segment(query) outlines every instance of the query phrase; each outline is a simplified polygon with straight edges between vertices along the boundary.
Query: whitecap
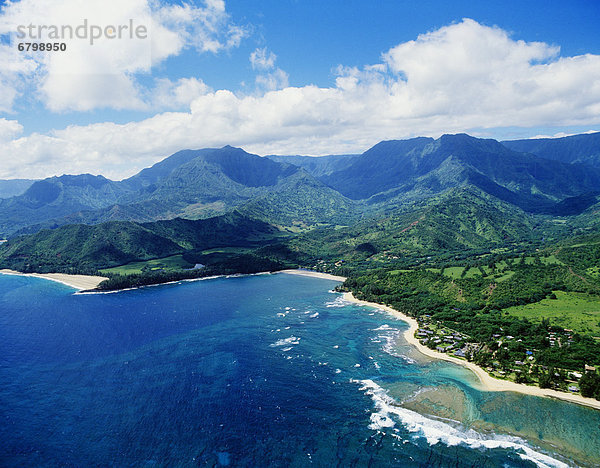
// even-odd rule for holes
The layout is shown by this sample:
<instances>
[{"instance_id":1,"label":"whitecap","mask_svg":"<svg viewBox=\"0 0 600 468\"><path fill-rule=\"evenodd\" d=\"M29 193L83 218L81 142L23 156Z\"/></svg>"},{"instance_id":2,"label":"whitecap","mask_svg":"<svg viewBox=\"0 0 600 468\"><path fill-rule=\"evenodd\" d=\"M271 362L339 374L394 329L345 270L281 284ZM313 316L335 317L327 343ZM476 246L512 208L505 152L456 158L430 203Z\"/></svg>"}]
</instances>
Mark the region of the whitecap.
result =
<instances>
[{"instance_id":1,"label":"whitecap","mask_svg":"<svg viewBox=\"0 0 600 468\"><path fill-rule=\"evenodd\" d=\"M290 336L290 337L283 339L281 339L274 343L270 345L270 347L274 347L291 345L295 345L299 344L300 337Z\"/></svg>"},{"instance_id":2,"label":"whitecap","mask_svg":"<svg viewBox=\"0 0 600 468\"><path fill-rule=\"evenodd\" d=\"M566 468L568 465L547 455L537 451L528 446L525 440L518 437L503 435L486 436L471 429L461 429L444 422L428 418L416 412L400 407L396 401L381 387L372 380L351 380L351 382L361 384L360 390L371 397L377 411L371 414L369 428L375 430L394 427L395 423L393 417L398 419L404 428L418 437L425 438L430 445L441 443L450 446L464 445L475 449L482 448L493 449L497 448L512 449L521 459L531 461L541 468Z\"/></svg>"},{"instance_id":3,"label":"whitecap","mask_svg":"<svg viewBox=\"0 0 600 468\"><path fill-rule=\"evenodd\" d=\"M378 327L379 328L372 329L372 331L393 330L393 329L390 325L386 324L384 324Z\"/></svg>"},{"instance_id":4,"label":"whitecap","mask_svg":"<svg viewBox=\"0 0 600 468\"><path fill-rule=\"evenodd\" d=\"M339 296L333 301L327 302L326 301L325 306L329 308L337 308L344 307L352 303L343 299L343 297Z\"/></svg>"}]
</instances>

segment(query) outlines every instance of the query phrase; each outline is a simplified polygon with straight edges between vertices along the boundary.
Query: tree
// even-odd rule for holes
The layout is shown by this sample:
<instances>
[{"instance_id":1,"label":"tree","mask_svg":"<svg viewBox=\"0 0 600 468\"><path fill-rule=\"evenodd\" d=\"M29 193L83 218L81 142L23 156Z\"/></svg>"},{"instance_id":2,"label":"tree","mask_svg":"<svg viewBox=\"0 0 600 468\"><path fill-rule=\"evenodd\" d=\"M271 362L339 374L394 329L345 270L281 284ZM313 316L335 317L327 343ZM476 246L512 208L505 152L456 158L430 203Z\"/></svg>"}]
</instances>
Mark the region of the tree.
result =
<instances>
[{"instance_id":1,"label":"tree","mask_svg":"<svg viewBox=\"0 0 600 468\"><path fill-rule=\"evenodd\" d=\"M542 388L550 388L552 387L552 383L550 375L548 372L542 372L539 378L539 387Z\"/></svg>"},{"instance_id":2,"label":"tree","mask_svg":"<svg viewBox=\"0 0 600 468\"><path fill-rule=\"evenodd\" d=\"M593 372L587 372L580 378L579 385L582 396L587 397L594 397L598 398L600 391L600 376Z\"/></svg>"}]
</instances>

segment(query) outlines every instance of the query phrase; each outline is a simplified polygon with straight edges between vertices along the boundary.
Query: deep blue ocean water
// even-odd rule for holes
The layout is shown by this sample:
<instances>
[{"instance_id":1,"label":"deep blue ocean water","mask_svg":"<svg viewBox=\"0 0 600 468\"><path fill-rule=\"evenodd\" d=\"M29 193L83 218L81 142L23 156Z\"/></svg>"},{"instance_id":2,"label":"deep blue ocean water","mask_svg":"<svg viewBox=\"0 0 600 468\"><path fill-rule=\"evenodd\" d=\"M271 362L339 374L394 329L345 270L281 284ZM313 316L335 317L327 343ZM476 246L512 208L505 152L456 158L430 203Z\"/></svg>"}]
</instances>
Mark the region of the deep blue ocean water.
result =
<instances>
[{"instance_id":1,"label":"deep blue ocean water","mask_svg":"<svg viewBox=\"0 0 600 468\"><path fill-rule=\"evenodd\" d=\"M374 466L495 467L600 465L600 412L567 403L509 393L477 391L475 377L467 370L447 362L425 360L400 338L407 325L377 310L343 302L340 295L331 291L337 282L301 276L278 274L215 279L159 286L109 294L74 294L71 288L42 279L0 275L0 466Z\"/></svg>"}]
</instances>

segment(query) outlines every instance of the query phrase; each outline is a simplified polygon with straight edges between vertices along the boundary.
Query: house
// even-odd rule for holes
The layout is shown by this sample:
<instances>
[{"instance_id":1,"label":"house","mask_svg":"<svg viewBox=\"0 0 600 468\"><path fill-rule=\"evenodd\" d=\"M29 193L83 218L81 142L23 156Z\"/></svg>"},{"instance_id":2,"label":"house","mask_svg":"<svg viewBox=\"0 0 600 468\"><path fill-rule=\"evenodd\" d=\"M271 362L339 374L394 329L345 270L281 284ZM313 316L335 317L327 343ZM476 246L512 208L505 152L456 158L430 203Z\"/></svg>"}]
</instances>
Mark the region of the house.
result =
<instances>
[{"instance_id":1,"label":"house","mask_svg":"<svg viewBox=\"0 0 600 468\"><path fill-rule=\"evenodd\" d=\"M461 349L459 349L455 351L454 354L455 355L459 357L466 357L465 352Z\"/></svg>"},{"instance_id":2,"label":"house","mask_svg":"<svg viewBox=\"0 0 600 468\"><path fill-rule=\"evenodd\" d=\"M579 389L576 385L572 385L568 387L568 390L572 392L578 392L579 390Z\"/></svg>"}]
</instances>

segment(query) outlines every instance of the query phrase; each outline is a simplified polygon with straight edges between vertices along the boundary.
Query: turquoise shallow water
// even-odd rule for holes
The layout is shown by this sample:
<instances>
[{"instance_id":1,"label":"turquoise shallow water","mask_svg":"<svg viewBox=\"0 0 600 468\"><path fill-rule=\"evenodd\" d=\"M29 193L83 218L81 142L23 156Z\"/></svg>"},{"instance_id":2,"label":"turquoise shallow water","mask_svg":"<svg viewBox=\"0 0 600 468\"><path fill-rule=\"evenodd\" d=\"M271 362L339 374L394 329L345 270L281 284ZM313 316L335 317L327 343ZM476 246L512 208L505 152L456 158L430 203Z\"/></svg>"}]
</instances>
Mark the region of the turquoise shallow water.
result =
<instances>
[{"instance_id":1,"label":"turquoise shallow water","mask_svg":"<svg viewBox=\"0 0 600 468\"><path fill-rule=\"evenodd\" d=\"M477 391L471 372L446 362L424 361L399 337L407 325L374 309L346 303L331 290L337 282L282 274L216 279L153 287L111 294L80 295L65 286L40 279L0 275L0 465L5 466L394 466L555 466L600 465L600 412L571 404L515 394Z\"/></svg>"}]
</instances>

